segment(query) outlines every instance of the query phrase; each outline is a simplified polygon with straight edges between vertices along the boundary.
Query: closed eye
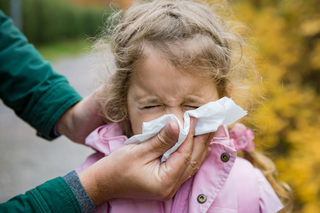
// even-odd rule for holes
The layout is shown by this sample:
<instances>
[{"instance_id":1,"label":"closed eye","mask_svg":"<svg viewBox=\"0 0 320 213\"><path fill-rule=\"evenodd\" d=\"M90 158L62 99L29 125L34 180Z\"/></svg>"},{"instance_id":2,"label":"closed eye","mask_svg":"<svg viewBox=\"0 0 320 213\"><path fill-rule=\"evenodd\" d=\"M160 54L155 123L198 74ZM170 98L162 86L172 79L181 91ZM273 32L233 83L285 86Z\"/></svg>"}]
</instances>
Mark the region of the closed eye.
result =
<instances>
[{"instance_id":1,"label":"closed eye","mask_svg":"<svg viewBox=\"0 0 320 213\"><path fill-rule=\"evenodd\" d=\"M154 105L150 106L146 106L142 108L144 109L150 109L162 106L160 105Z\"/></svg>"},{"instance_id":2,"label":"closed eye","mask_svg":"<svg viewBox=\"0 0 320 213\"><path fill-rule=\"evenodd\" d=\"M198 106L184 105L186 106L184 107L195 109L199 108L199 106Z\"/></svg>"}]
</instances>

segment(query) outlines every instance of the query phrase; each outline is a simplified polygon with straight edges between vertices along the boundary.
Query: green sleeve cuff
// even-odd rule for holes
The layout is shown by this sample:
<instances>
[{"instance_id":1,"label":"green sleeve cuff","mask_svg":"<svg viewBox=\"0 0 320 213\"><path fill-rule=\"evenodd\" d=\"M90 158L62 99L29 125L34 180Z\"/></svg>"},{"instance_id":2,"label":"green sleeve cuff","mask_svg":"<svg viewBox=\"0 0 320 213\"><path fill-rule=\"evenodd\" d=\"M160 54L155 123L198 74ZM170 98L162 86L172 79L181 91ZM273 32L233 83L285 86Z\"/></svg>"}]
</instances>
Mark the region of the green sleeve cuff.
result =
<instances>
[{"instance_id":1,"label":"green sleeve cuff","mask_svg":"<svg viewBox=\"0 0 320 213\"><path fill-rule=\"evenodd\" d=\"M60 81L54 85L49 89L41 96L28 115L27 119L29 123L38 131L37 135L49 140L52 140L58 136L53 133L53 129L56 123L63 113L69 108L78 102L82 99L80 95L69 85L67 81Z\"/></svg>"},{"instance_id":2,"label":"green sleeve cuff","mask_svg":"<svg viewBox=\"0 0 320 213\"><path fill-rule=\"evenodd\" d=\"M62 212L60 213L68 212L72 213L81 212L80 206L76 198L66 182L63 178L59 177L46 182L43 184L28 192L31 194L38 205L37 205L41 210L41 212Z\"/></svg>"},{"instance_id":3,"label":"green sleeve cuff","mask_svg":"<svg viewBox=\"0 0 320 213\"><path fill-rule=\"evenodd\" d=\"M0 9L0 36L1 40L0 45L0 97L7 106L13 109L18 116L28 123L38 131L38 135L49 140L53 139L58 136L53 134L53 129L60 116L70 107L82 99L78 94L68 83L67 79L61 75L53 71L51 64L45 61L33 45L29 44L24 36L13 24L11 19L3 14Z\"/></svg>"},{"instance_id":4,"label":"green sleeve cuff","mask_svg":"<svg viewBox=\"0 0 320 213\"><path fill-rule=\"evenodd\" d=\"M81 213L81 209L79 204L75 196L70 188L66 182L62 177L59 177L48 181L29 191L24 194L14 197L8 201L4 203L0 204L0 213L19 213L23 212L42 213L53 213L57 212L62 213Z\"/></svg>"}]
</instances>

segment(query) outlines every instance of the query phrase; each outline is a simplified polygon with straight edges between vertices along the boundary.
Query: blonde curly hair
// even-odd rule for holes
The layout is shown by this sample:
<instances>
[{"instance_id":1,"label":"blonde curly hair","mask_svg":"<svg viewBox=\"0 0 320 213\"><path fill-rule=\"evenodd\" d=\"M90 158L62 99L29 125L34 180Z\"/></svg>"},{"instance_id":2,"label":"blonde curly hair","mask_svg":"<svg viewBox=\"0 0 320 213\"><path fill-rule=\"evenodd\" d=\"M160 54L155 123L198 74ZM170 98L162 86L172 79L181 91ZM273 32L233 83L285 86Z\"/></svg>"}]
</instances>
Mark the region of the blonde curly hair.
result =
<instances>
[{"instance_id":1,"label":"blonde curly hair","mask_svg":"<svg viewBox=\"0 0 320 213\"><path fill-rule=\"evenodd\" d=\"M246 43L240 34L245 27L222 17L233 13L225 13L230 9L223 2L218 4L206 5L193 1L157 1L135 4L127 10L118 12L109 18L107 22L107 29L96 42L94 47L100 55L105 56L110 47L114 58L115 72L105 84L104 91L105 96L101 98L102 113L110 122L120 122L126 135L132 135L127 108L127 93L129 86L129 80L136 67L148 57L148 49L154 51L161 57L177 68L181 68L190 73L210 78L216 86L220 98L226 96L233 97L237 103L241 102L242 107L249 111L253 102L247 94L239 93L247 84L257 81L257 73L254 60L245 54ZM283 188L275 179L276 170L272 161L260 153L253 152L251 153L243 153L243 157L247 159L262 171L278 195L283 200L291 200L291 196L287 189ZM288 212L292 211L289 206Z\"/></svg>"}]
</instances>

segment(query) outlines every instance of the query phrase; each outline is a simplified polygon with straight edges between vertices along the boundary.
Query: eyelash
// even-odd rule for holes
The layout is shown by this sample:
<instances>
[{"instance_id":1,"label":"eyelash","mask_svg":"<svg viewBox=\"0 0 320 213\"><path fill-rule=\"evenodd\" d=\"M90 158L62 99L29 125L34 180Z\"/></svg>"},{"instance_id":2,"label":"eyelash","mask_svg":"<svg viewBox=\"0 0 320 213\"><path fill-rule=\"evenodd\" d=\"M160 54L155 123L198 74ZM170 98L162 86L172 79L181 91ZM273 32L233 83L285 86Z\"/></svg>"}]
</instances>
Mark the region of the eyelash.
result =
<instances>
[{"instance_id":1,"label":"eyelash","mask_svg":"<svg viewBox=\"0 0 320 213\"><path fill-rule=\"evenodd\" d=\"M142 108L144 109L151 109L157 107L161 106L160 105L157 105L153 106L146 106Z\"/></svg>"},{"instance_id":2,"label":"eyelash","mask_svg":"<svg viewBox=\"0 0 320 213\"><path fill-rule=\"evenodd\" d=\"M186 105L186 107L192 108L196 109L200 107L196 106L194 106Z\"/></svg>"},{"instance_id":3,"label":"eyelash","mask_svg":"<svg viewBox=\"0 0 320 213\"><path fill-rule=\"evenodd\" d=\"M153 106L146 106L142 108L144 109L150 109L162 106L160 105L157 105ZM185 105L185 107L196 109L200 107L196 106Z\"/></svg>"}]
</instances>

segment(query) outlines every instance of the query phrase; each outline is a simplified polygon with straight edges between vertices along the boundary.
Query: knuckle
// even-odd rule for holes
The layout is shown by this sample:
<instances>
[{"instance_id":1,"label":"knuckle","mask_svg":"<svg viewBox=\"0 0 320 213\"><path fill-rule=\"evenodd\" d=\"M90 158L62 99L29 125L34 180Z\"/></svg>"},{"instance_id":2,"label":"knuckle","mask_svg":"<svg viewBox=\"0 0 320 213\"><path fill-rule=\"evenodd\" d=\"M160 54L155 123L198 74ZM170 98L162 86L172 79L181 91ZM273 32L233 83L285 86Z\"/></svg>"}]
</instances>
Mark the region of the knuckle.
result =
<instances>
[{"instance_id":1,"label":"knuckle","mask_svg":"<svg viewBox=\"0 0 320 213\"><path fill-rule=\"evenodd\" d=\"M191 156L189 155L188 155L184 158L185 164L186 166L190 165L191 160Z\"/></svg>"},{"instance_id":2,"label":"knuckle","mask_svg":"<svg viewBox=\"0 0 320 213\"><path fill-rule=\"evenodd\" d=\"M199 163L196 161L192 161L190 162L191 170L191 175L194 175L199 169Z\"/></svg>"},{"instance_id":3,"label":"knuckle","mask_svg":"<svg viewBox=\"0 0 320 213\"><path fill-rule=\"evenodd\" d=\"M165 139L162 134L162 132L158 133L160 134L157 134L156 138L157 142L162 146L160 147L167 147L167 143Z\"/></svg>"},{"instance_id":4,"label":"knuckle","mask_svg":"<svg viewBox=\"0 0 320 213\"><path fill-rule=\"evenodd\" d=\"M195 138L194 142L199 143L207 144L206 143L209 136L208 134L203 134L205 135L200 135L196 137Z\"/></svg>"},{"instance_id":5,"label":"knuckle","mask_svg":"<svg viewBox=\"0 0 320 213\"><path fill-rule=\"evenodd\" d=\"M191 160L190 165L193 169L197 169L199 167L199 163L196 161L192 161Z\"/></svg>"}]
</instances>

